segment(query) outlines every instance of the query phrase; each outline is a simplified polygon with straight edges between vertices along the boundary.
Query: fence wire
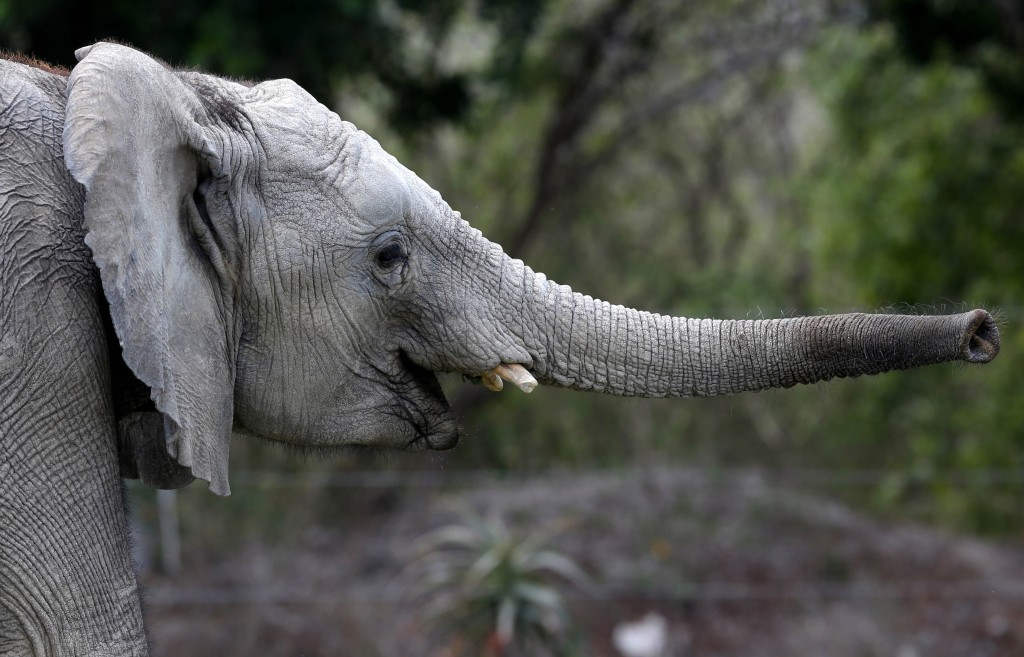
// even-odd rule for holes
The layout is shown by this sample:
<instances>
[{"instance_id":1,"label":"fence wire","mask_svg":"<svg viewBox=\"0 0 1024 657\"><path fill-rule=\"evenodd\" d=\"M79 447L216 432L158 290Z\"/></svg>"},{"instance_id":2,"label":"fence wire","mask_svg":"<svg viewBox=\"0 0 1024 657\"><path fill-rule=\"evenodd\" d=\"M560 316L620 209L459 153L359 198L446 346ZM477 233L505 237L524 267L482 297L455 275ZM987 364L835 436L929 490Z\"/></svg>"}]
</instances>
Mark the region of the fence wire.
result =
<instances>
[{"instance_id":1,"label":"fence wire","mask_svg":"<svg viewBox=\"0 0 1024 657\"><path fill-rule=\"evenodd\" d=\"M934 581L900 582L895 584L857 583L844 584L822 581L804 581L794 586L714 582L680 586L678 591L666 591L614 588L601 588L583 594L577 592L567 593L563 596L572 601L605 603L625 600L667 603L778 602L826 602L838 600L860 601L887 600L903 601L929 599L978 601L984 599L1024 600L1024 580L965 580L948 582ZM369 604L388 605L409 604L417 599L414 594L388 590L362 591L357 594L334 591L325 591L302 587L268 586L238 588L218 587L172 587L164 585L147 589L146 601L148 606L170 607L309 605L354 606Z\"/></svg>"},{"instance_id":2,"label":"fence wire","mask_svg":"<svg viewBox=\"0 0 1024 657\"><path fill-rule=\"evenodd\" d=\"M231 472L231 488L260 489L423 489L456 488L522 483L543 479L552 480L573 476L608 475L636 478L668 471L665 467L647 469L633 466L628 468L555 469L540 471L515 472L486 469L459 470L360 470L333 472L316 471L289 473L250 470ZM716 487L738 479L755 479L767 485L783 487L872 487L891 482L895 479L914 484L942 483L967 486L1009 486L1024 483L1024 468L945 469L922 472L902 470L821 468L808 468L769 470L762 468L721 468L701 469L702 477L687 482L692 486ZM145 488L139 482L131 482L132 487Z\"/></svg>"},{"instance_id":3,"label":"fence wire","mask_svg":"<svg viewBox=\"0 0 1024 657\"><path fill-rule=\"evenodd\" d=\"M636 480L680 471L701 474L686 480L685 487L729 487L741 480L770 486L793 487L876 486L890 480L894 472L877 469L790 469L773 471L760 468L719 468L708 471L695 468L624 468L511 472L491 470L423 470L405 471L379 470L291 473L251 470L232 473L232 486L239 489L296 490L341 489L453 489L473 487L514 485L537 480L559 480L569 476L604 475ZM751 584L725 581L686 582L673 580L671 590L596 586L585 594L571 593L568 598L582 602L648 601L669 604L696 603L825 603L830 601L915 600L985 600L1024 601L1024 580L1010 579L911 580L838 582L827 580ZM154 607L272 606L276 605L317 606L399 605L412 603L413 596L398 586L362 587L358 590L320 590L308 587L281 585L204 587L161 584L147 590L147 604ZM1008 468L1003 469L951 470L899 474L921 484L939 480L965 485L994 486L1018 484L1024 480L1024 469Z\"/></svg>"}]
</instances>

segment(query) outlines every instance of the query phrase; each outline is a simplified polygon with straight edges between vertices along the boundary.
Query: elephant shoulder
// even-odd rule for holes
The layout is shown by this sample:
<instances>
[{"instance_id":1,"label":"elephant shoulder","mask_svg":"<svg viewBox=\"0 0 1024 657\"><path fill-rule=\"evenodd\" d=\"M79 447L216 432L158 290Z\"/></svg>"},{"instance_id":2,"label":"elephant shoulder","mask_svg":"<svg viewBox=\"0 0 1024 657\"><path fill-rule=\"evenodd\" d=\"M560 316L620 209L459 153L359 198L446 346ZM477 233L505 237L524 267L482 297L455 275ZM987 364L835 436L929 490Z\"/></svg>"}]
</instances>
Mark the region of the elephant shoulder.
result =
<instances>
[{"instance_id":1,"label":"elephant shoulder","mask_svg":"<svg viewBox=\"0 0 1024 657\"><path fill-rule=\"evenodd\" d=\"M56 326L66 327L86 313L96 317L96 275L84 238L82 214L84 192L64 167L62 140L64 119L66 79L57 73L8 58L0 58L0 375L24 376L26 363L37 363L29 356L44 347Z\"/></svg>"},{"instance_id":2,"label":"elephant shoulder","mask_svg":"<svg viewBox=\"0 0 1024 657\"><path fill-rule=\"evenodd\" d=\"M7 257L18 259L20 254L45 254L66 268L69 261L78 263L83 273L91 268L88 251L83 243L82 212L85 191L71 177L64 164L63 142L66 78L54 69L38 63L30 65L25 58L12 59L9 54L0 57L0 227L0 249Z\"/></svg>"},{"instance_id":3,"label":"elephant shoulder","mask_svg":"<svg viewBox=\"0 0 1024 657\"><path fill-rule=\"evenodd\" d=\"M4 158L24 159L20 149L24 148L30 153L45 152L62 156L62 138L66 100L66 75L61 75L58 70L40 63L28 64L31 60L18 56L0 55L0 141L8 148L15 146L20 150L4 152Z\"/></svg>"}]
</instances>

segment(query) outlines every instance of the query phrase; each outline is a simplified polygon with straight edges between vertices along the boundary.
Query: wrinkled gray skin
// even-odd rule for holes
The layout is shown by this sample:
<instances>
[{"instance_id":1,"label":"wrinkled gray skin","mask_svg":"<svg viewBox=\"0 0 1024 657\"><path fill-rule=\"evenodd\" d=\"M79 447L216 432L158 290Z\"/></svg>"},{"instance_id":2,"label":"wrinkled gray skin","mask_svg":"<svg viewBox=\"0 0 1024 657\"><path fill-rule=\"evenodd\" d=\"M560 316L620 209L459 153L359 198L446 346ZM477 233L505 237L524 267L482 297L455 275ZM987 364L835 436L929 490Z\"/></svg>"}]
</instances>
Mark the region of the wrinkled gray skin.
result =
<instances>
[{"instance_id":1,"label":"wrinkled gray skin","mask_svg":"<svg viewBox=\"0 0 1024 657\"><path fill-rule=\"evenodd\" d=\"M193 72L176 72L137 51L107 43L78 51L80 62L68 78L0 61L0 322L0 654L145 654L143 627L126 542L119 473L170 488L203 478L215 493L228 494L228 443L233 429L303 445L361 444L443 449L457 442L457 425L433 372L480 374L501 363L522 364L543 384L622 395L661 397L727 394L956 360L987 363L998 351L998 329L985 311L938 317L850 315L739 322L665 317L609 305L547 281L480 236L431 189L364 135L287 80L249 86Z\"/></svg>"},{"instance_id":2,"label":"wrinkled gray skin","mask_svg":"<svg viewBox=\"0 0 1024 657\"><path fill-rule=\"evenodd\" d=\"M99 281L83 239L82 212L85 191L73 181L62 162L65 79L39 70L0 60L0 656L145 654L138 590L130 560L115 439L115 411Z\"/></svg>"}]
</instances>

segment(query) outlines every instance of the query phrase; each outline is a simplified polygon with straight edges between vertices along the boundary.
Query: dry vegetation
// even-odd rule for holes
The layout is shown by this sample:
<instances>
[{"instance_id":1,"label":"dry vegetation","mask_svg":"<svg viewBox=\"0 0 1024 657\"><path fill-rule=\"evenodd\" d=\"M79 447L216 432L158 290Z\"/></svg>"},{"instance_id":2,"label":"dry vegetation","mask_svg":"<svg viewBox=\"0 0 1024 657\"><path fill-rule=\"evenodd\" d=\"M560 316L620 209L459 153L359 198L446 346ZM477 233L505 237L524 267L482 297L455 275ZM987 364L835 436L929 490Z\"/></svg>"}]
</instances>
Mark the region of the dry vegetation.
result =
<instances>
[{"instance_id":1,"label":"dry vegetation","mask_svg":"<svg viewBox=\"0 0 1024 657\"><path fill-rule=\"evenodd\" d=\"M352 522L337 521L332 527L284 521L290 535L271 539L251 535L224 543L220 556L198 563L186 558L185 571L174 580L148 575L149 621L155 655L231 655L439 656L447 653L429 646L406 566L414 540L427 531L452 520L453 505L503 513L512 523L530 527L567 523L553 544L585 566L596 585L587 593L567 591L590 656L616 655L609 639L613 625L656 609L670 621L671 655L862 657L866 655L952 657L1019 655L1024 651L1024 549L918 527L878 522L816 496L810 488L772 484L756 471L715 474L677 468L576 475L570 473L469 483L455 475L440 486L421 487L415 476L405 482L413 486L336 490ZM309 490L281 491L274 494L298 510L315 498ZM189 514L189 493L185 494L182 509Z\"/></svg>"}]
</instances>

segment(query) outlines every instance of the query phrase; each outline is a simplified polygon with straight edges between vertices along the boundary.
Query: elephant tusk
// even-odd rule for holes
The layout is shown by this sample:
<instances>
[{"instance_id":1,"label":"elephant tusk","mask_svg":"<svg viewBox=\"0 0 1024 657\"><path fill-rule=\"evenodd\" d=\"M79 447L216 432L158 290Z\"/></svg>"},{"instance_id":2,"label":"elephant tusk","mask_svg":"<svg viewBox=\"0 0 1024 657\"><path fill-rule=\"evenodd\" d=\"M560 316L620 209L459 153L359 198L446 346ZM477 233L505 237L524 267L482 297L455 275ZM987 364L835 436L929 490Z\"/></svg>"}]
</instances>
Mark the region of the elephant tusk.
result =
<instances>
[{"instance_id":1,"label":"elephant tusk","mask_svg":"<svg viewBox=\"0 0 1024 657\"><path fill-rule=\"evenodd\" d=\"M503 389L503 383L501 378L493 370L484 372L481 376L481 382L483 386L492 391L499 392Z\"/></svg>"},{"instance_id":2,"label":"elephant tusk","mask_svg":"<svg viewBox=\"0 0 1024 657\"><path fill-rule=\"evenodd\" d=\"M517 364L508 364L502 363L489 372L485 374L485 386L487 381L486 374L495 374L502 379L515 385L525 393L530 393L537 387L538 383L534 377L521 365Z\"/></svg>"}]
</instances>

